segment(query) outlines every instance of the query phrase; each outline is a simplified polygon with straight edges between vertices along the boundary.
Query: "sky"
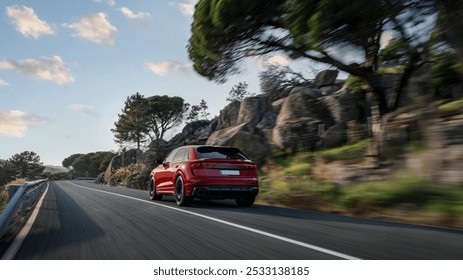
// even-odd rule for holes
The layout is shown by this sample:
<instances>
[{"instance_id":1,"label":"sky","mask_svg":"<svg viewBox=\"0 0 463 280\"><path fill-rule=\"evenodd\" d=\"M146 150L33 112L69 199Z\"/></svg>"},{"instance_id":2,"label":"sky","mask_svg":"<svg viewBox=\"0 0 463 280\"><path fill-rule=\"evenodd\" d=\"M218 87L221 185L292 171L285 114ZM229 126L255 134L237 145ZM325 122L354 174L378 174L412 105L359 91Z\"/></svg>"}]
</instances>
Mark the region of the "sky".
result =
<instances>
[{"instance_id":1,"label":"sky","mask_svg":"<svg viewBox=\"0 0 463 280\"><path fill-rule=\"evenodd\" d=\"M63 159L75 153L87 153L99 151L117 151L119 148L111 131L127 97L138 92L145 96L160 95L179 96L192 105L199 104L202 99L207 102L211 116L216 116L227 103L226 98L233 85L241 81L248 82L250 92L260 93L258 74L268 62L287 64L288 58L278 54L243 63L242 74L233 76L225 84L216 84L195 73L188 58L187 48L195 0L157 0L153 1L131 0L91 0L69 1L55 0L31 1L17 1L1 0L0 5L0 94L0 159L9 159L12 155L26 151L35 151L46 165L60 165ZM167 139L181 130L167 132Z\"/></svg>"}]
</instances>

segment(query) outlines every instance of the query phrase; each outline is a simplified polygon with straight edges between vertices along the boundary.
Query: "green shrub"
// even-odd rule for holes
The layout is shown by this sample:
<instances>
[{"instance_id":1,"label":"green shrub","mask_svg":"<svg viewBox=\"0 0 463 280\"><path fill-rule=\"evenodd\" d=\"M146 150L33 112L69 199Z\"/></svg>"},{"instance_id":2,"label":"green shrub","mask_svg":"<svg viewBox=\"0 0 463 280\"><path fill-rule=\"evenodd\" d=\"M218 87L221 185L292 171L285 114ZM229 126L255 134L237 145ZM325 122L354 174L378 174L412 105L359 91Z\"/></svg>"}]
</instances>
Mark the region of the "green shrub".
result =
<instances>
[{"instance_id":1,"label":"green shrub","mask_svg":"<svg viewBox=\"0 0 463 280\"><path fill-rule=\"evenodd\" d=\"M347 89L352 93L361 93L364 91L363 88L363 84L362 80L358 77L353 75L349 75L345 82Z\"/></svg>"},{"instance_id":2,"label":"green shrub","mask_svg":"<svg viewBox=\"0 0 463 280\"><path fill-rule=\"evenodd\" d=\"M366 149L370 144L372 140L366 139L368 140L363 140L351 145L346 145L341 147L323 151L320 152L320 155L327 159L328 161L343 160L347 160L354 159L363 158Z\"/></svg>"},{"instance_id":3,"label":"green shrub","mask_svg":"<svg viewBox=\"0 0 463 280\"><path fill-rule=\"evenodd\" d=\"M450 102L444 104L439 106L438 109L438 110L443 111L452 111L459 110L463 109L463 98L462 100L458 100Z\"/></svg>"},{"instance_id":4,"label":"green shrub","mask_svg":"<svg viewBox=\"0 0 463 280\"><path fill-rule=\"evenodd\" d=\"M454 53L447 52L443 52L437 55L434 58L437 63L434 63L431 68L431 72L433 76L433 82L436 87L442 86L446 86L452 84L458 84L462 82L462 72L460 66L456 57Z\"/></svg>"},{"instance_id":5,"label":"green shrub","mask_svg":"<svg viewBox=\"0 0 463 280\"><path fill-rule=\"evenodd\" d=\"M335 185L335 184L325 181L313 180L311 183L310 188L310 192L321 196L331 203L336 203L342 193L342 191L340 187Z\"/></svg>"},{"instance_id":6,"label":"green shrub","mask_svg":"<svg viewBox=\"0 0 463 280\"><path fill-rule=\"evenodd\" d=\"M297 163L293 162L291 165L284 170L284 174L290 176L307 175L311 172L312 166L310 163Z\"/></svg>"},{"instance_id":7,"label":"green shrub","mask_svg":"<svg viewBox=\"0 0 463 280\"><path fill-rule=\"evenodd\" d=\"M447 188L437 185L431 181L408 174L403 173L384 181L364 183L344 189L340 202L341 206L348 208L354 208L359 205L366 204L380 208L385 208L394 206L400 204L411 204L420 207L431 201L445 197Z\"/></svg>"}]
</instances>

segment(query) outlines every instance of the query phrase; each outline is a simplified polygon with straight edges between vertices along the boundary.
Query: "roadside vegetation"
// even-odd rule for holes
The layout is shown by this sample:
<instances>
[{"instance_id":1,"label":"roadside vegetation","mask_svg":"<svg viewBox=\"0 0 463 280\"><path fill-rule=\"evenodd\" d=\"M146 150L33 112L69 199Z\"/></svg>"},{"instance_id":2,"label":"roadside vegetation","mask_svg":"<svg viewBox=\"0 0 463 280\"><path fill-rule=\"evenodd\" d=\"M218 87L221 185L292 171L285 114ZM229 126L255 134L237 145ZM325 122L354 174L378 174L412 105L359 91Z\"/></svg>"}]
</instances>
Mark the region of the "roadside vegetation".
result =
<instances>
[{"instance_id":1,"label":"roadside vegetation","mask_svg":"<svg viewBox=\"0 0 463 280\"><path fill-rule=\"evenodd\" d=\"M400 170L383 180L361 183L355 182L347 186L342 186L329 181L318 178L313 172L316 158L326 161L340 161L361 162L370 140L364 140L355 144L316 152L305 152L286 157L280 156L272 159L267 166L263 168L260 177L261 190L258 197L259 203L311 210L367 217L389 219L406 222L442 226L463 227L463 204L463 186L448 185L437 183L406 170ZM413 152L423 149L419 143L413 145Z\"/></svg>"},{"instance_id":2,"label":"roadside vegetation","mask_svg":"<svg viewBox=\"0 0 463 280\"><path fill-rule=\"evenodd\" d=\"M3 211L4 207L6 206L7 200L8 199L6 190L5 190L2 188L4 187L0 188L0 211Z\"/></svg>"},{"instance_id":3,"label":"roadside vegetation","mask_svg":"<svg viewBox=\"0 0 463 280\"><path fill-rule=\"evenodd\" d=\"M15 179L9 182L4 185L0 185L0 213L6 207L8 200L8 185L13 184L21 184L27 181L24 179Z\"/></svg>"},{"instance_id":4,"label":"roadside vegetation","mask_svg":"<svg viewBox=\"0 0 463 280\"><path fill-rule=\"evenodd\" d=\"M446 103L438 107L438 110L443 111L453 111L462 110L463 108L463 99L459 99L461 100L457 100Z\"/></svg>"}]
</instances>

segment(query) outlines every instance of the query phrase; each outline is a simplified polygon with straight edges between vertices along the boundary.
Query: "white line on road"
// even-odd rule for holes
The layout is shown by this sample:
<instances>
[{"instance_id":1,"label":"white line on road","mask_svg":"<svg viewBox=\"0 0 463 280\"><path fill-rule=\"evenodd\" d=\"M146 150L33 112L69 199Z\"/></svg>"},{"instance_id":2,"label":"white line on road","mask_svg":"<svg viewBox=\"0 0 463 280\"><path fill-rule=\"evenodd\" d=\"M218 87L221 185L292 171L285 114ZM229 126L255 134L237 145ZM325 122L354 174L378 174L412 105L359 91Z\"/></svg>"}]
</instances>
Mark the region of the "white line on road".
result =
<instances>
[{"instance_id":1,"label":"white line on road","mask_svg":"<svg viewBox=\"0 0 463 280\"><path fill-rule=\"evenodd\" d=\"M67 182L77 187L108 194L112 195L126 198L143 202L156 205L165 208L176 211L195 216L200 217L212 221L230 226L251 232L265 236L306 248L310 249L344 259L351 260L359 260L359 258L320 247L303 242L281 236L270 233L238 224L205 215L166 205L150 201L119 194L87 187L81 186L71 182Z\"/></svg>"},{"instance_id":2,"label":"white line on road","mask_svg":"<svg viewBox=\"0 0 463 280\"><path fill-rule=\"evenodd\" d=\"M2 258L2 260L12 260L21 246L23 242L30 230L38 214L39 210L46 195L49 187L49 183L47 183L47 186L30 217L24 226L15 238L14 240L8 249L5 253Z\"/></svg>"}]
</instances>

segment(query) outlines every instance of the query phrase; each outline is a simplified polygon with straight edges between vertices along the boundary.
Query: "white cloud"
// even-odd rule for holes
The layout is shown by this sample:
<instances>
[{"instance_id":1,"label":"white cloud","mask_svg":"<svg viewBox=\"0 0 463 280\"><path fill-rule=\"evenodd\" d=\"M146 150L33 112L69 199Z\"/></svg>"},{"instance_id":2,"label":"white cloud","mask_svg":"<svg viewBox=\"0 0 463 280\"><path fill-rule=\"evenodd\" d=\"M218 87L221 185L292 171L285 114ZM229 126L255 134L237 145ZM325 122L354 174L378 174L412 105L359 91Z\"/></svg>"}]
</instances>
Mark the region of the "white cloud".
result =
<instances>
[{"instance_id":1,"label":"white cloud","mask_svg":"<svg viewBox=\"0 0 463 280\"><path fill-rule=\"evenodd\" d=\"M100 44L109 45L113 45L115 41L115 36L118 29L110 23L107 18L107 15L101 12L100 13L82 18L80 21L69 25L64 26L73 29L76 33L75 35L82 38L95 43Z\"/></svg>"},{"instance_id":2,"label":"white cloud","mask_svg":"<svg viewBox=\"0 0 463 280\"><path fill-rule=\"evenodd\" d=\"M9 86L9 84L5 81L1 79L0 80L0 87Z\"/></svg>"},{"instance_id":3,"label":"white cloud","mask_svg":"<svg viewBox=\"0 0 463 280\"><path fill-rule=\"evenodd\" d=\"M285 66L289 64L289 60L287 57L279 55L275 55L267 58L264 62L264 64L268 66L269 65L280 65Z\"/></svg>"},{"instance_id":4,"label":"white cloud","mask_svg":"<svg viewBox=\"0 0 463 280\"><path fill-rule=\"evenodd\" d=\"M29 115L22 111L16 110L8 111L4 111L0 109L0 133L7 136L16 137L20 138L25 136L27 131L30 126L40 126L45 124L45 120L39 116Z\"/></svg>"},{"instance_id":5,"label":"white cloud","mask_svg":"<svg viewBox=\"0 0 463 280\"><path fill-rule=\"evenodd\" d=\"M44 80L53 82L59 85L66 85L71 83L75 81L75 80L66 64L59 56L53 56L52 58L32 59L27 59L15 61L16 60L0 60L0 69L12 70L26 76L37 78Z\"/></svg>"},{"instance_id":6,"label":"white cloud","mask_svg":"<svg viewBox=\"0 0 463 280\"><path fill-rule=\"evenodd\" d=\"M94 107L92 106L81 104L73 104L68 106L68 108L72 111L89 115L96 115L97 113Z\"/></svg>"},{"instance_id":7,"label":"white cloud","mask_svg":"<svg viewBox=\"0 0 463 280\"><path fill-rule=\"evenodd\" d=\"M110 6L115 6L116 2L115 0L106 0L108 1L100 0L93 0L94 2L101 3L105 2Z\"/></svg>"},{"instance_id":8,"label":"white cloud","mask_svg":"<svg viewBox=\"0 0 463 280\"><path fill-rule=\"evenodd\" d=\"M36 39L42 36L47 35L54 35L55 33L53 29L44 21L39 19L32 8L24 6L13 5L6 8L7 15L11 18L16 27L16 30L26 37L32 37Z\"/></svg>"},{"instance_id":9,"label":"white cloud","mask_svg":"<svg viewBox=\"0 0 463 280\"><path fill-rule=\"evenodd\" d=\"M164 61L166 62L154 63L145 63L145 66L150 70L156 74L161 76L167 73L172 72L181 72L185 73L191 71L191 64L186 64L178 62L172 61Z\"/></svg>"},{"instance_id":10,"label":"white cloud","mask_svg":"<svg viewBox=\"0 0 463 280\"><path fill-rule=\"evenodd\" d=\"M145 21L150 19L151 17L151 15L150 14L146 12L142 12L136 13L136 14L126 7L123 7L119 9L118 10L129 19L132 20L136 20Z\"/></svg>"},{"instance_id":11,"label":"white cloud","mask_svg":"<svg viewBox=\"0 0 463 280\"><path fill-rule=\"evenodd\" d=\"M189 16L193 16L196 3L199 1L197 0L188 0L188 1L181 3L178 4L178 6L182 13Z\"/></svg>"}]
</instances>

